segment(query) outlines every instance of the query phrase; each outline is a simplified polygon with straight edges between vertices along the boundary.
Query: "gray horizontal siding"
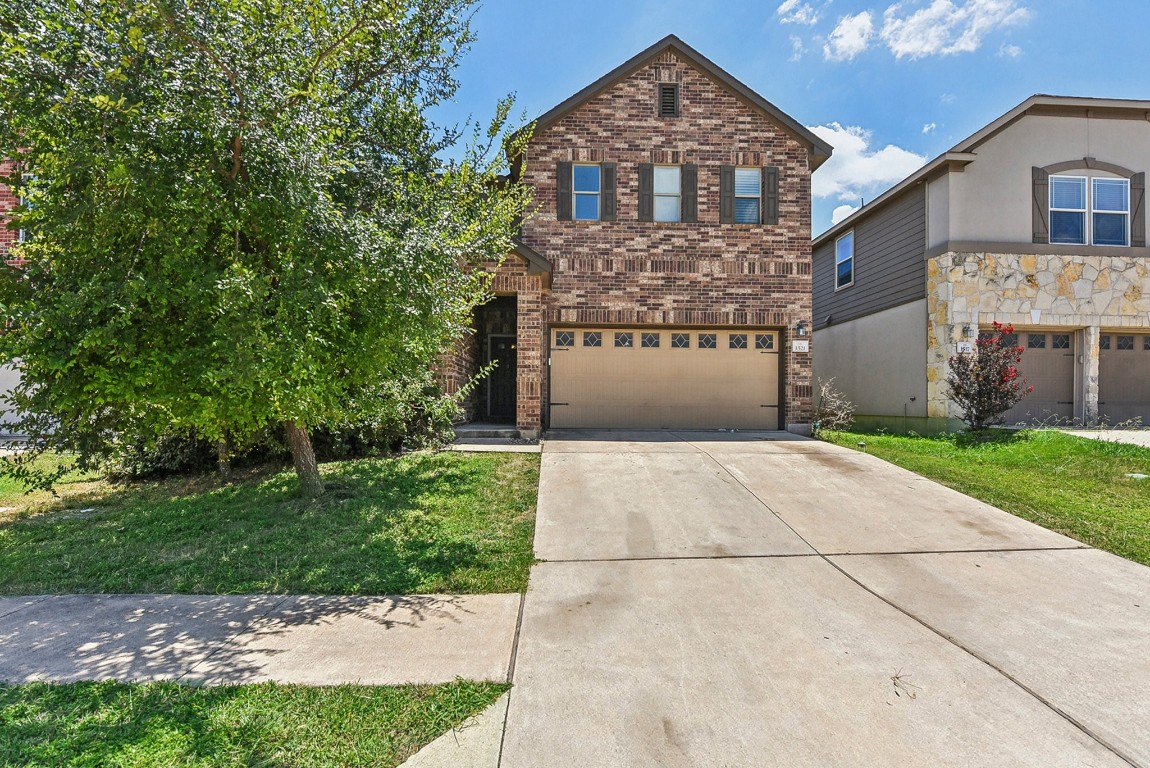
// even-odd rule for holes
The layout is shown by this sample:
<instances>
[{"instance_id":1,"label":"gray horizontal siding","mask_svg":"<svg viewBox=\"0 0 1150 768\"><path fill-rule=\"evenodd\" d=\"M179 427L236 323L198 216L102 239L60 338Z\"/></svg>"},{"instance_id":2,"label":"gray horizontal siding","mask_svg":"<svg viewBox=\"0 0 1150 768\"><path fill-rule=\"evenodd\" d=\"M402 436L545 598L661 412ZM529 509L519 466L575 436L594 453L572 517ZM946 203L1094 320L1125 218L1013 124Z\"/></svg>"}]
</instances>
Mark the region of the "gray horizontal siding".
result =
<instances>
[{"instance_id":1,"label":"gray horizontal siding","mask_svg":"<svg viewBox=\"0 0 1150 768\"><path fill-rule=\"evenodd\" d=\"M920 186L891 201L873 215L862 219L855 227L855 281L853 286L836 292L834 288L835 263L835 241L831 240L821 245L813 254L813 307L815 328L825 327L827 316L833 316L833 325L921 299L926 293L925 252L925 229L926 223L925 186Z\"/></svg>"}]
</instances>

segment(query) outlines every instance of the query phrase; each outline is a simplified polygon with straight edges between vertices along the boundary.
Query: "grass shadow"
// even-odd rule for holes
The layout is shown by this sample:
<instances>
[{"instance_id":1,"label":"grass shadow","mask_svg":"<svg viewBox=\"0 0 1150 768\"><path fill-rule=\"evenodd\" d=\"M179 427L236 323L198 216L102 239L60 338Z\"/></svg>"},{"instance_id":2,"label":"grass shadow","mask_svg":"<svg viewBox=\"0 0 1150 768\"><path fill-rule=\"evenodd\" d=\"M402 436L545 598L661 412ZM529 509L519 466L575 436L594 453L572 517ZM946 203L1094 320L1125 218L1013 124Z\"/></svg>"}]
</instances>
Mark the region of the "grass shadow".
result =
<instances>
[{"instance_id":1,"label":"grass shadow","mask_svg":"<svg viewBox=\"0 0 1150 768\"><path fill-rule=\"evenodd\" d=\"M61 507L0 524L0 593L118 592L362 594L406 594L416 592L521 591L530 565L538 458L520 454L466 454L444 453L331 463L322 468L331 491L315 501L300 497L291 472L254 471L240 481L225 485L200 477L108 490L104 495L67 499Z\"/></svg>"}]
</instances>

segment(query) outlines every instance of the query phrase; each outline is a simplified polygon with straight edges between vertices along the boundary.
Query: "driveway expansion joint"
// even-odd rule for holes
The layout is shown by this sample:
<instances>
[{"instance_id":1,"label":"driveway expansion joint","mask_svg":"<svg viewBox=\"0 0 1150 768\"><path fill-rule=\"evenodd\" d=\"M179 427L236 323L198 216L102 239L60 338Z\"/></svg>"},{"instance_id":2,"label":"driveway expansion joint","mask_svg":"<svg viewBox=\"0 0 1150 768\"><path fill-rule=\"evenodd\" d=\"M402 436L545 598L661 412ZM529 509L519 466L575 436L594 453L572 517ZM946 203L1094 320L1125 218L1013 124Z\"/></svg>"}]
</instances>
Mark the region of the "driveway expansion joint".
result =
<instances>
[{"instance_id":1,"label":"driveway expansion joint","mask_svg":"<svg viewBox=\"0 0 1150 768\"><path fill-rule=\"evenodd\" d=\"M42 596L25 596L31 598L36 598L22 604L15 608L4 613L0 613L0 619L3 619L30 607L38 604L55 596L53 595L44 595ZM19 599L24 596L6 596L12 599Z\"/></svg>"},{"instance_id":2,"label":"driveway expansion joint","mask_svg":"<svg viewBox=\"0 0 1150 768\"><path fill-rule=\"evenodd\" d=\"M717 465L741 486L766 509L772 513L825 562L863 590L919 624L928 630L998 673L1114 755L1134 768L1148 768L1124 753L1117 747L1020 680L986 658L920 617L870 588L849 573L829 556L821 553L742 480L704 448L684 440ZM1042 551L1052 549L1067 551L1091 548L1087 547L1015 549L1006 551ZM980 552L995 550L976 550Z\"/></svg>"},{"instance_id":3,"label":"driveway expansion joint","mask_svg":"<svg viewBox=\"0 0 1150 768\"><path fill-rule=\"evenodd\" d=\"M1150 768L1138 762L1084 724L997 664L958 640L954 636L939 629L924 619L872 589L832 560L827 556L822 556L825 561L853 583L885 604L906 616L923 627L998 673L1113 754L1134 768ZM1072 551L1079 548L1069 548L1063 551Z\"/></svg>"},{"instance_id":4,"label":"driveway expansion joint","mask_svg":"<svg viewBox=\"0 0 1150 768\"><path fill-rule=\"evenodd\" d=\"M176 682L182 681L199 667L206 664L226 647L244 634L250 632L253 626L267 617L293 596L284 594L279 600L275 602L265 611L254 617L234 633L220 642L203 658L174 678Z\"/></svg>"}]
</instances>

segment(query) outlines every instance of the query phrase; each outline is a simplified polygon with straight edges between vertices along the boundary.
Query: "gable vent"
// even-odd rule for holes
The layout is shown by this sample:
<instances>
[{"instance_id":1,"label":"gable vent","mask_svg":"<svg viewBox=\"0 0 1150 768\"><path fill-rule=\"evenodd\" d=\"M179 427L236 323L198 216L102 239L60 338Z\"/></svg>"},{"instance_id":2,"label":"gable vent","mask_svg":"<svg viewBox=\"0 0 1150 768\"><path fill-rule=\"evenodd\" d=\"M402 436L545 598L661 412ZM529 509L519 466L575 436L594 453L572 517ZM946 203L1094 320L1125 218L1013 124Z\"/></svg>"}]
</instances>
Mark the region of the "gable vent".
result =
<instances>
[{"instance_id":1,"label":"gable vent","mask_svg":"<svg viewBox=\"0 0 1150 768\"><path fill-rule=\"evenodd\" d=\"M660 84L658 87L658 113L659 117L677 117L679 114L679 89L677 84Z\"/></svg>"}]
</instances>

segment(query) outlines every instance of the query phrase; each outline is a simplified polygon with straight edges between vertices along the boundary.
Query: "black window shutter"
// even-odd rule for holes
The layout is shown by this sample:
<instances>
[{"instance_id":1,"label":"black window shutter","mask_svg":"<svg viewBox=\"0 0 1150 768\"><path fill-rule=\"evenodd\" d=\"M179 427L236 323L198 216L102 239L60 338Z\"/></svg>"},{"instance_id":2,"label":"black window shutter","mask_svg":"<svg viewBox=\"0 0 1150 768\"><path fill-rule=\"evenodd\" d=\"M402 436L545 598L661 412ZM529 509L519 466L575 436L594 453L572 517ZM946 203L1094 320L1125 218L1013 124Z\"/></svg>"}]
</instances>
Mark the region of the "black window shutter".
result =
<instances>
[{"instance_id":1,"label":"black window shutter","mask_svg":"<svg viewBox=\"0 0 1150 768\"><path fill-rule=\"evenodd\" d=\"M557 165L557 220L568 221L573 219L573 210L572 187L573 183L572 170L572 163L560 161Z\"/></svg>"},{"instance_id":2,"label":"black window shutter","mask_svg":"<svg viewBox=\"0 0 1150 768\"><path fill-rule=\"evenodd\" d=\"M615 221L617 217L617 194L616 190L617 180L617 163L601 163L601 189L600 218L604 221Z\"/></svg>"},{"instance_id":3,"label":"black window shutter","mask_svg":"<svg viewBox=\"0 0 1150 768\"><path fill-rule=\"evenodd\" d=\"M775 167L763 167L762 172L762 191L763 199L762 224L777 225L779 220L779 169Z\"/></svg>"},{"instance_id":4,"label":"black window shutter","mask_svg":"<svg viewBox=\"0 0 1150 768\"><path fill-rule=\"evenodd\" d=\"M694 223L698 221L698 169L696 164L684 164L681 168L681 221L687 223Z\"/></svg>"},{"instance_id":5,"label":"black window shutter","mask_svg":"<svg viewBox=\"0 0 1150 768\"><path fill-rule=\"evenodd\" d=\"M653 170L653 164L646 163L638 165L638 183L639 187L638 210L638 220L646 222L653 221L654 211Z\"/></svg>"},{"instance_id":6,"label":"black window shutter","mask_svg":"<svg viewBox=\"0 0 1150 768\"><path fill-rule=\"evenodd\" d=\"M1133 175L1130 181L1131 209L1131 246L1136 247L1146 247L1147 243L1146 232L1146 206L1145 202L1146 182L1146 175L1144 171Z\"/></svg>"},{"instance_id":7,"label":"black window shutter","mask_svg":"<svg viewBox=\"0 0 1150 768\"><path fill-rule=\"evenodd\" d=\"M1040 244L1049 244L1049 173L1042 168L1033 167L1032 172L1033 187L1032 198L1033 243Z\"/></svg>"},{"instance_id":8,"label":"black window shutter","mask_svg":"<svg viewBox=\"0 0 1150 768\"><path fill-rule=\"evenodd\" d=\"M733 224L735 217L735 166L720 166L720 224Z\"/></svg>"}]
</instances>

